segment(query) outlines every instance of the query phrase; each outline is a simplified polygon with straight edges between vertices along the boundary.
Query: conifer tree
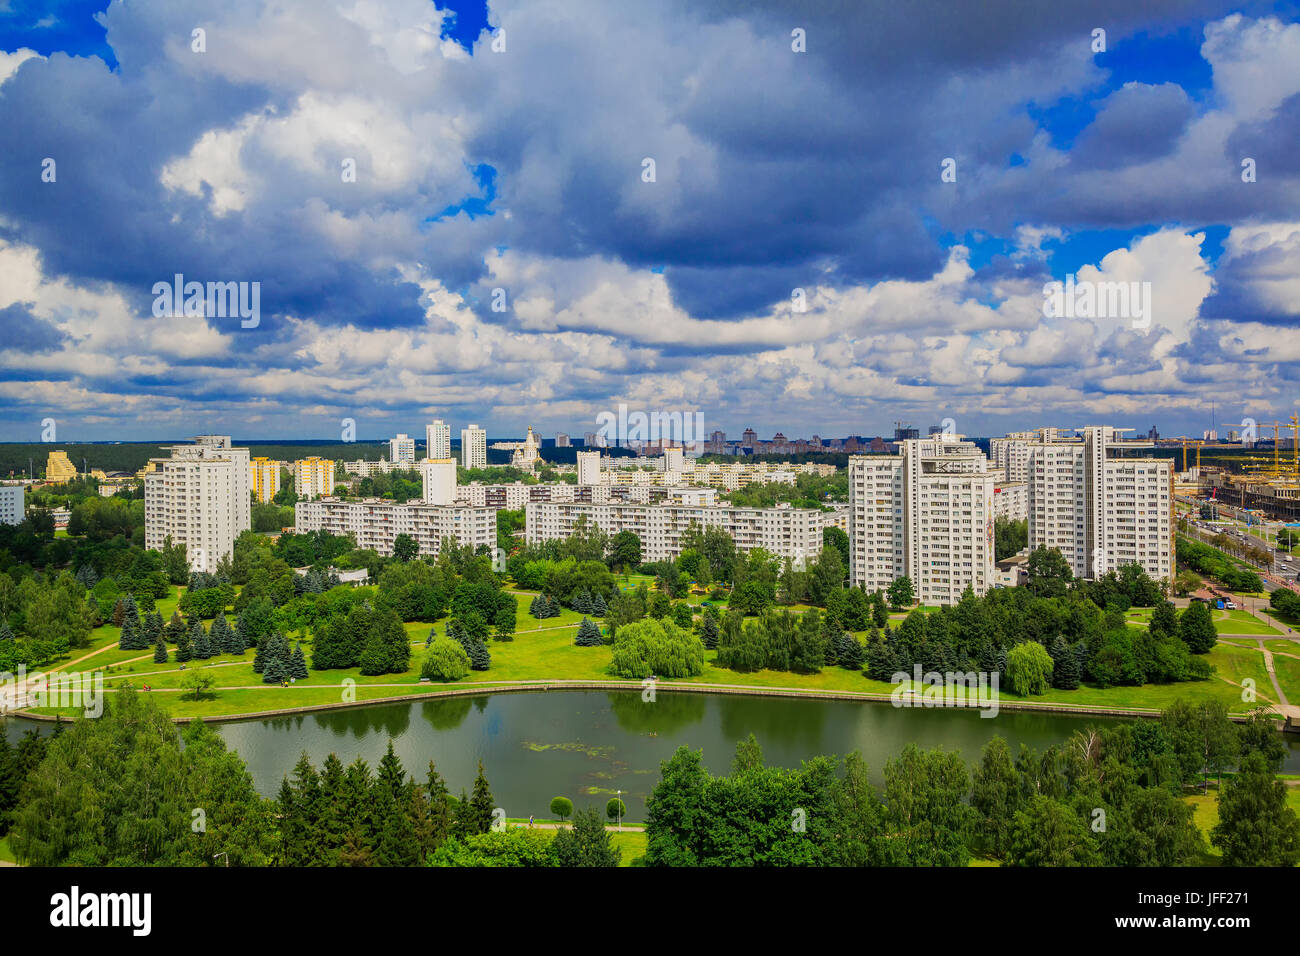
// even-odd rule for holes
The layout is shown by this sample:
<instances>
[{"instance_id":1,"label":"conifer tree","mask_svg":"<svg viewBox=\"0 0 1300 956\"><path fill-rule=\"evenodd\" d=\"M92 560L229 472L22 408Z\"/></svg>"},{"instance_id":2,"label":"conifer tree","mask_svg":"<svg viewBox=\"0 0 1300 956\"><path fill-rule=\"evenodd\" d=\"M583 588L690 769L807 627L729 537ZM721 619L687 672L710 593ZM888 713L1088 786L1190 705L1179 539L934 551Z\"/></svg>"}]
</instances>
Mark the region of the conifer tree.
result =
<instances>
[{"instance_id":1,"label":"conifer tree","mask_svg":"<svg viewBox=\"0 0 1300 956\"><path fill-rule=\"evenodd\" d=\"M592 647L599 646L603 643L599 626L585 616L579 626L575 639L575 645L581 647Z\"/></svg>"},{"instance_id":2,"label":"conifer tree","mask_svg":"<svg viewBox=\"0 0 1300 956\"><path fill-rule=\"evenodd\" d=\"M136 629L130 619L124 616L119 637L119 649L124 650L132 650L137 649L137 640Z\"/></svg>"},{"instance_id":3,"label":"conifer tree","mask_svg":"<svg viewBox=\"0 0 1300 956\"><path fill-rule=\"evenodd\" d=\"M233 633L223 611L218 611L209 630L209 638L213 655L225 654L230 653L231 641Z\"/></svg>"},{"instance_id":4,"label":"conifer tree","mask_svg":"<svg viewBox=\"0 0 1300 956\"><path fill-rule=\"evenodd\" d=\"M296 680L302 680L308 678L308 672L304 654L301 648L301 643L296 644L290 660L289 669L289 676Z\"/></svg>"},{"instance_id":5,"label":"conifer tree","mask_svg":"<svg viewBox=\"0 0 1300 956\"><path fill-rule=\"evenodd\" d=\"M486 645L481 639L472 643L467 650L470 660L470 665L472 670L485 671L490 668L491 657Z\"/></svg>"},{"instance_id":6,"label":"conifer tree","mask_svg":"<svg viewBox=\"0 0 1300 956\"><path fill-rule=\"evenodd\" d=\"M195 618L191 625L191 640L194 659L207 660L213 656L210 639L199 620Z\"/></svg>"},{"instance_id":7,"label":"conifer tree","mask_svg":"<svg viewBox=\"0 0 1300 956\"><path fill-rule=\"evenodd\" d=\"M179 663L184 663L192 660L193 654L192 641L189 630L182 629L176 639L177 648L175 660Z\"/></svg>"},{"instance_id":8,"label":"conifer tree","mask_svg":"<svg viewBox=\"0 0 1300 956\"><path fill-rule=\"evenodd\" d=\"M282 660L278 657L274 657L269 660L264 669L263 674L263 682L269 684L278 684L288 680L288 673Z\"/></svg>"},{"instance_id":9,"label":"conifer tree","mask_svg":"<svg viewBox=\"0 0 1300 956\"><path fill-rule=\"evenodd\" d=\"M707 614L702 617L700 625L700 638L706 650L716 650L718 643L720 631L716 619L712 616Z\"/></svg>"},{"instance_id":10,"label":"conifer tree","mask_svg":"<svg viewBox=\"0 0 1300 956\"><path fill-rule=\"evenodd\" d=\"M167 646L164 640L160 634L155 643L154 648L154 663L167 663L169 659L169 654Z\"/></svg>"}]
</instances>

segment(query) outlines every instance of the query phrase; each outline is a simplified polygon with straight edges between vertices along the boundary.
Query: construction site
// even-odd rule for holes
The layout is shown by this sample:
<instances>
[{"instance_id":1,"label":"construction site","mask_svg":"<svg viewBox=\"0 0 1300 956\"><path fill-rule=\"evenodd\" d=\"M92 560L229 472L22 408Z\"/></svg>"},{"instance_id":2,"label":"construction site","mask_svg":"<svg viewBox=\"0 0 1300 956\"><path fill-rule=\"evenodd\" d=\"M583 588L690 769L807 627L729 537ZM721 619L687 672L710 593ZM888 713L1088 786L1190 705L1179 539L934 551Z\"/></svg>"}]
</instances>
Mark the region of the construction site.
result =
<instances>
[{"instance_id":1,"label":"construction site","mask_svg":"<svg viewBox=\"0 0 1300 956\"><path fill-rule=\"evenodd\" d=\"M1175 478L1175 494L1188 498L1217 501L1241 510L1254 512L1269 520L1300 523L1300 418L1293 414L1288 421L1261 422L1256 426L1261 433L1272 429L1271 441L1262 435L1252 441L1248 435L1238 439L1234 432L1227 441L1187 438L1158 439L1157 446L1167 454L1175 455L1181 466Z\"/></svg>"}]
</instances>

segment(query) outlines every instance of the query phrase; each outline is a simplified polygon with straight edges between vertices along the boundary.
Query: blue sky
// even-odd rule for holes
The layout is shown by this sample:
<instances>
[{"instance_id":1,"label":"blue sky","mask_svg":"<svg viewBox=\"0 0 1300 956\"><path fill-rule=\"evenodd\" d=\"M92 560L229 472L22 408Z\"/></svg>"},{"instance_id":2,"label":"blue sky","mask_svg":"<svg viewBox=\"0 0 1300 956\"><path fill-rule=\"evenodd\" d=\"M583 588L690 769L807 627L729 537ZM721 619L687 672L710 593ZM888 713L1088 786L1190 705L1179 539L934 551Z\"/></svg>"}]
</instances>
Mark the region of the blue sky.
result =
<instances>
[{"instance_id":1,"label":"blue sky","mask_svg":"<svg viewBox=\"0 0 1300 956\"><path fill-rule=\"evenodd\" d=\"M414 0L359 5L325 0L0 3L0 123L12 145L0 158L0 440L34 440L49 417L67 440L160 437L215 431L271 437L333 437L346 417L366 436L419 431L433 416L506 434L592 431L602 410L701 411L707 429L821 436L888 432L897 419L923 427L952 417L965 434L1094 422L1197 435L1212 422L1286 417L1300 398L1300 161L1300 25L1296 4L1102 0L1047 10L1006 2L829 5L664 0L615 9L597 1L437 4ZM223 316L154 316L153 285L178 273L197 281L259 283L260 316L252 329ZM1043 286L1066 278L1150 289L1147 315L1045 316Z\"/></svg>"}]
</instances>

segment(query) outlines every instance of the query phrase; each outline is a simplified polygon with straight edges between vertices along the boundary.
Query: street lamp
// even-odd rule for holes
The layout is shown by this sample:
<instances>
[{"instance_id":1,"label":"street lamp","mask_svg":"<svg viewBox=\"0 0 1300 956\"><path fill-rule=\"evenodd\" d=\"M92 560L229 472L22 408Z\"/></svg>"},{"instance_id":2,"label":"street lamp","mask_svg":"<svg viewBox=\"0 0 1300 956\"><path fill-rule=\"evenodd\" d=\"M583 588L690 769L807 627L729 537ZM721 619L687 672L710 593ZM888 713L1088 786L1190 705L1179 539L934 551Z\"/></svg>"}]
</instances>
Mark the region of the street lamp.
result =
<instances>
[{"instance_id":1,"label":"street lamp","mask_svg":"<svg viewBox=\"0 0 1300 956\"><path fill-rule=\"evenodd\" d=\"M621 812L623 805L621 799L621 790L616 790L618 800L616 808L617 812L618 824L617 828L621 833Z\"/></svg>"},{"instance_id":2,"label":"street lamp","mask_svg":"<svg viewBox=\"0 0 1300 956\"><path fill-rule=\"evenodd\" d=\"M221 857L225 857L225 864L227 868L229 865L228 851L223 851L216 854L214 854L213 858L216 859Z\"/></svg>"}]
</instances>

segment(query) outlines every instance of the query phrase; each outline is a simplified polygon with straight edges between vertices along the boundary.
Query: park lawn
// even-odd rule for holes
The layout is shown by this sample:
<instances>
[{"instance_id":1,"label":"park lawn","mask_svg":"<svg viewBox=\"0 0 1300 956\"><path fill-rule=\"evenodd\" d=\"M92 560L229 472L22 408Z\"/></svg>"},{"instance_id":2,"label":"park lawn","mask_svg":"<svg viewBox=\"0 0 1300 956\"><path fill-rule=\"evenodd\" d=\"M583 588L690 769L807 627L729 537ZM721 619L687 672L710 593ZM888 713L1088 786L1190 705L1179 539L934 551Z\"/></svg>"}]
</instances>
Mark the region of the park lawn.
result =
<instances>
[{"instance_id":1,"label":"park lawn","mask_svg":"<svg viewBox=\"0 0 1300 956\"><path fill-rule=\"evenodd\" d=\"M1275 654L1273 660L1276 678L1283 692L1290 702L1300 702L1300 659L1280 656Z\"/></svg>"},{"instance_id":2,"label":"park lawn","mask_svg":"<svg viewBox=\"0 0 1300 956\"><path fill-rule=\"evenodd\" d=\"M1260 621L1248 612L1243 610L1213 610L1215 628L1220 633L1240 633L1270 635L1280 635L1280 631Z\"/></svg>"},{"instance_id":3,"label":"park lawn","mask_svg":"<svg viewBox=\"0 0 1300 956\"><path fill-rule=\"evenodd\" d=\"M7 836L0 838L0 861L16 863L16 858L9 844Z\"/></svg>"},{"instance_id":4,"label":"park lawn","mask_svg":"<svg viewBox=\"0 0 1300 956\"><path fill-rule=\"evenodd\" d=\"M611 843L621 850L620 867L627 867L632 866L634 860L645 856L649 839L644 831L634 831L624 830L611 832Z\"/></svg>"},{"instance_id":5,"label":"park lawn","mask_svg":"<svg viewBox=\"0 0 1300 956\"><path fill-rule=\"evenodd\" d=\"M1194 811L1193 822L1201 832L1205 840L1205 849L1199 865L1218 866L1221 861L1221 851L1210 843L1210 832L1219 820L1217 791L1206 794L1199 793L1183 797L1183 802L1192 806Z\"/></svg>"},{"instance_id":6,"label":"park lawn","mask_svg":"<svg viewBox=\"0 0 1300 956\"><path fill-rule=\"evenodd\" d=\"M1300 656L1300 641L1284 639L1267 639L1262 642L1266 648L1275 654L1290 654Z\"/></svg>"},{"instance_id":7,"label":"park lawn","mask_svg":"<svg viewBox=\"0 0 1300 956\"><path fill-rule=\"evenodd\" d=\"M1215 667L1215 676L1240 685L1247 677L1254 680L1256 693L1262 699L1274 704L1272 683L1263 662L1263 656L1257 648L1241 647L1219 643L1205 656ZM1240 689L1231 688L1237 697L1237 706L1230 706L1230 710L1250 710L1251 706L1240 700Z\"/></svg>"}]
</instances>

